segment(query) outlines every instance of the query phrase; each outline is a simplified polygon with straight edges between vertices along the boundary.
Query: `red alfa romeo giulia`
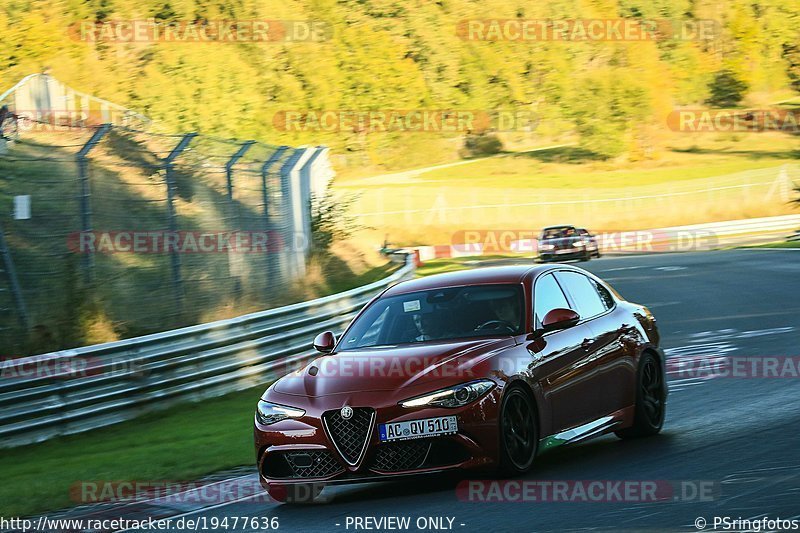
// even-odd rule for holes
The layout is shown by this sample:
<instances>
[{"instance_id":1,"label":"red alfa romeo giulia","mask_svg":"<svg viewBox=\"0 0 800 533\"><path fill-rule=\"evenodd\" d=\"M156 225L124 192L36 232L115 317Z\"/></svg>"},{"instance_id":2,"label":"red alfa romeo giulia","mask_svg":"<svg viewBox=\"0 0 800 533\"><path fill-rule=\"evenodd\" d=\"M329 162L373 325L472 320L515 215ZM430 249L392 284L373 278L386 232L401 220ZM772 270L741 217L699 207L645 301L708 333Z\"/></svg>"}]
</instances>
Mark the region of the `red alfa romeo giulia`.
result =
<instances>
[{"instance_id":1,"label":"red alfa romeo giulia","mask_svg":"<svg viewBox=\"0 0 800 533\"><path fill-rule=\"evenodd\" d=\"M313 343L321 355L301 370L279 379L262 395L255 414L255 445L261 482L273 497L282 501L312 498L326 484L350 483L453 470L475 470L511 476L530 471L538 454L550 448L611 432L623 438L657 434L663 425L667 392L663 354L654 317L646 307L626 301L606 283L585 270L563 264L482 268L406 281L389 288L365 306L338 339L330 331L319 334Z\"/></svg>"}]
</instances>

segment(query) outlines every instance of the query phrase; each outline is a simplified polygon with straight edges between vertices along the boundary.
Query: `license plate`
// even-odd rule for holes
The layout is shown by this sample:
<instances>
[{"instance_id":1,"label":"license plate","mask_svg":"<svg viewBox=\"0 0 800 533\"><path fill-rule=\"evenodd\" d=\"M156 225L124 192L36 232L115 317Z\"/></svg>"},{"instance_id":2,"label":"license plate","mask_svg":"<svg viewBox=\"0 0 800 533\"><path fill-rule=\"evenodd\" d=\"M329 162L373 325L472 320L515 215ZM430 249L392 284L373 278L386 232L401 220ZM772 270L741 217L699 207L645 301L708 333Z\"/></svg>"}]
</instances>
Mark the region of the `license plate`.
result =
<instances>
[{"instance_id":1,"label":"license plate","mask_svg":"<svg viewBox=\"0 0 800 533\"><path fill-rule=\"evenodd\" d=\"M453 434L458 432L457 420L456 416L440 417L383 424L379 425L380 437L380 441L385 442L399 440L405 440L433 436Z\"/></svg>"},{"instance_id":2,"label":"license plate","mask_svg":"<svg viewBox=\"0 0 800 533\"><path fill-rule=\"evenodd\" d=\"M573 252L573 250L567 249L561 249L556 251L556 254L568 254L572 252Z\"/></svg>"}]
</instances>

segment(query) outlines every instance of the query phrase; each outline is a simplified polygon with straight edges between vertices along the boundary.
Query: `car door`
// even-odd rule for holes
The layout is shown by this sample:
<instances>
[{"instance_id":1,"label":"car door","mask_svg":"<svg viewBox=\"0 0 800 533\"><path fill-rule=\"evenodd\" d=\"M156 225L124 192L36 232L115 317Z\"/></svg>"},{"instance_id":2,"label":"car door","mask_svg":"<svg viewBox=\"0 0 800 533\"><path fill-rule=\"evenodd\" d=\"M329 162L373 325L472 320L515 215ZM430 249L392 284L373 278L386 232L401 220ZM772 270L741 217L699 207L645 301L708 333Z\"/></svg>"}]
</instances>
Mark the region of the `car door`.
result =
<instances>
[{"instance_id":1,"label":"car door","mask_svg":"<svg viewBox=\"0 0 800 533\"><path fill-rule=\"evenodd\" d=\"M600 412L599 416L607 415L630 405L634 396L635 370L635 351L632 343L627 341L628 326L620 322L620 313L616 313L616 303L609 291L594 279L578 271L562 270L555 273L556 277L571 303L582 318L583 324L591 330L590 341L587 346L588 364L591 369L593 388L589 396Z\"/></svg>"},{"instance_id":2,"label":"car door","mask_svg":"<svg viewBox=\"0 0 800 533\"><path fill-rule=\"evenodd\" d=\"M552 414L552 427L554 433L586 423L599 417L597 409L591 398L597 388L593 381L587 347L591 341L592 331L587 325L580 323L570 328L546 333L542 336L534 339L527 344L527 348L532 358L531 366L532 376L539 386ZM555 308L572 308L565 294L552 272L538 277L535 281L533 292L533 316L534 328L538 329L546 313Z\"/></svg>"}]
</instances>

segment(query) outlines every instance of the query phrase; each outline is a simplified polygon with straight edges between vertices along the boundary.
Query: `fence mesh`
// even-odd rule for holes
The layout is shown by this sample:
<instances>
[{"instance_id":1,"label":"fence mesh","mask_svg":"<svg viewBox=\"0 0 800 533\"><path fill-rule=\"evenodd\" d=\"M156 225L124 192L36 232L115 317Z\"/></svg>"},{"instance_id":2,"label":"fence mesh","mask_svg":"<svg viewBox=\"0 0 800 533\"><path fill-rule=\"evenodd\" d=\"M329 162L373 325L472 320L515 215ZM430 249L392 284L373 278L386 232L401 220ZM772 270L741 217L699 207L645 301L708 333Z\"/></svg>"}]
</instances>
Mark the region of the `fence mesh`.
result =
<instances>
[{"instance_id":1,"label":"fence mesh","mask_svg":"<svg viewBox=\"0 0 800 533\"><path fill-rule=\"evenodd\" d=\"M107 337L108 329L126 337L229 316L236 310L263 308L277 303L297 273L290 263L297 256L288 248L293 237L291 194L280 172L295 149L197 136L181 147L182 135L166 135L119 126L110 128L94 146L91 141L99 127L31 127L30 123L11 139L0 141L0 207L7 257L13 258L19 290L17 295L7 261L0 261L0 344L5 355L43 352L75 346ZM178 239L175 248L165 246L169 232ZM79 155L85 148L91 148L83 161ZM25 206L30 205L30 217L25 216Z\"/></svg>"}]
</instances>

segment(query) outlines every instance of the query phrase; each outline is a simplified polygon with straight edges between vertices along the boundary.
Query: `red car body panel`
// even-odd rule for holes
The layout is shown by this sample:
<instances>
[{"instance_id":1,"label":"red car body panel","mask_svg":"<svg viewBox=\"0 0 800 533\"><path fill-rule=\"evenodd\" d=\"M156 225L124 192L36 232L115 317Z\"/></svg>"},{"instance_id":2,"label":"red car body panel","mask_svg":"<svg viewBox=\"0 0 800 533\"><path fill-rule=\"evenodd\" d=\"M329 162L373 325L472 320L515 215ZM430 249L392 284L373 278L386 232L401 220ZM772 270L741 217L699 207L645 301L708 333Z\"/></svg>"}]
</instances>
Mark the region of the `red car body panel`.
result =
<instances>
[{"instance_id":1,"label":"red car body panel","mask_svg":"<svg viewBox=\"0 0 800 533\"><path fill-rule=\"evenodd\" d=\"M342 351L338 347L330 354L320 355L300 371L280 379L265 392L263 400L305 410L299 419L288 419L264 426L255 421L255 447L261 482L268 490L293 483L322 481L338 483L446 470L494 469L499 460L498 414L504 392L510 384L522 384L534 398L541 451L562 440L576 440L628 427L633 423L638 359L646 349L658 356L663 363L655 321L645 307L624 301L615 291L589 273L568 265L536 265L476 269L422 278L397 284L375 299L437 288L491 284L520 284L525 297L525 334L422 343ZM540 334L534 333L533 299L536 280L551 272L567 270L584 274L614 293L614 307L597 317L581 321L567 329ZM378 455L392 456L379 439L377 428L382 423L456 415L459 433L434 438L425 460L440 446L445 463L420 464L408 469L381 470ZM321 417L325 412L339 410L345 406L374 408L375 414L365 451L355 464L350 464L339 452ZM422 407L408 408L398 405L406 399L479 379L491 379L495 386L479 399L461 408ZM320 450L336 459L321 476L300 478L273 475L273 458L288 451ZM570 431L602 419L601 426L570 438Z\"/></svg>"}]
</instances>

